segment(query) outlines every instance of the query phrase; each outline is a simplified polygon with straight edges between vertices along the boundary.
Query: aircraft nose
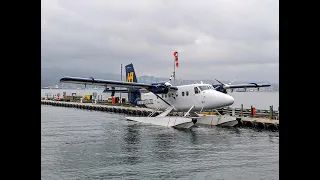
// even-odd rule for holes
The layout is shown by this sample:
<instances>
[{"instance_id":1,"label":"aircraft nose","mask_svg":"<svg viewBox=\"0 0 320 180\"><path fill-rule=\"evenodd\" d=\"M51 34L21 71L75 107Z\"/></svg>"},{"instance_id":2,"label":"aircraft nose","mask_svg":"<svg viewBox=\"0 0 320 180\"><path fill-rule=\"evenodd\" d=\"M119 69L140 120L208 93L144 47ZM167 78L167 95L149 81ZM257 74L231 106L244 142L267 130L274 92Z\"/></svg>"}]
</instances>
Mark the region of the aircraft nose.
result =
<instances>
[{"instance_id":1,"label":"aircraft nose","mask_svg":"<svg viewBox=\"0 0 320 180\"><path fill-rule=\"evenodd\" d=\"M232 96L225 94L224 95L224 102L227 104L224 106L229 106L233 104L234 102L234 98Z\"/></svg>"}]
</instances>

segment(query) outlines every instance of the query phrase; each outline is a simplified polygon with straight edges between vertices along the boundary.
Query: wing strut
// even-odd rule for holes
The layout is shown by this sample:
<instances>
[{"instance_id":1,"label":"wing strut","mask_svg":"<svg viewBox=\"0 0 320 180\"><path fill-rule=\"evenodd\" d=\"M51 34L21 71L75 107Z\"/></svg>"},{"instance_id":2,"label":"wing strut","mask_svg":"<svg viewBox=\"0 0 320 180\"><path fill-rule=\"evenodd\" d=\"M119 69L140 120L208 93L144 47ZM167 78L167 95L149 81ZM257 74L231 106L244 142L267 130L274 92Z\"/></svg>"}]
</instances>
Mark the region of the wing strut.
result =
<instances>
[{"instance_id":1,"label":"wing strut","mask_svg":"<svg viewBox=\"0 0 320 180\"><path fill-rule=\"evenodd\" d=\"M154 94L164 102L175 109L176 110L177 110L174 106L165 100L157 94L153 93Z\"/></svg>"}]
</instances>

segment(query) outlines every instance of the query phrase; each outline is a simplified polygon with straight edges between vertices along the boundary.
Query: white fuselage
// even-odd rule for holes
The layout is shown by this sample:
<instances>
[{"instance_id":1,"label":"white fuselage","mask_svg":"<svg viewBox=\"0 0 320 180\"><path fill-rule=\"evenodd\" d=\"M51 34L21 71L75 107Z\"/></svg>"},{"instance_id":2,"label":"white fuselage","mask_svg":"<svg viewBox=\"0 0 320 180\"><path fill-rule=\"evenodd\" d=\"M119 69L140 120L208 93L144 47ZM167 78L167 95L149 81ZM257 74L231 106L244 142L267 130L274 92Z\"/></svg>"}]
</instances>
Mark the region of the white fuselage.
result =
<instances>
[{"instance_id":1,"label":"white fuselage","mask_svg":"<svg viewBox=\"0 0 320 180\"><path fill-rule=\"evenodd\" d=\"M234 103L234 98L231 96L220 92L213 89L212 85L208 84L191 84L187 85L177 86L178 90L171 90L166 94L157 94L161 97L166 101L173 105L178 111L188 111L193 105L195 106L191 111L196 111L208 109L214 109L231 105ZM155 109L160 108L160 110L165 110L169 105L155 95L155 94L151 93L146 93L141 95L141 101L147 102L146 106L150 108Z\"/></svg>"}]
</instances>

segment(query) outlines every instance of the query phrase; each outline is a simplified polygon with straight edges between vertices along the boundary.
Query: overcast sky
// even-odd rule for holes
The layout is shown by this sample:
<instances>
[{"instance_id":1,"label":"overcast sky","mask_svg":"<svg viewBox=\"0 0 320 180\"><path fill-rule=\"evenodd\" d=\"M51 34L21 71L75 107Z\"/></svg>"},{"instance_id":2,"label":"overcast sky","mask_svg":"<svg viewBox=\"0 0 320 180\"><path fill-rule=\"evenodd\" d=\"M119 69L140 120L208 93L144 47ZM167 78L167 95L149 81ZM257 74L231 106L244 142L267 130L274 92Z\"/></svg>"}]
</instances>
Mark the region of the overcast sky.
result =
<instances>
[{"instance_id":1,"label":"overcast sky","mask_svg":"<svg viewBox=\"0 0 320 180\"><path fill-rule=\"evenodd\" d=\"M42 67L84 69L95 70L101 72L113 72L120 75L120 64L133 63L137 76L146 75L152 75L162 77L170 77L173 70L174 59L173 52L179 51L179 66L176 70L176 77L184 79L211 79L216 78L222 80L244 80L265 81L278 83L279 75L279 0L273 0L129 0L42 0L41 15L42 13L41 28ZM72 74L62 74L61 76L72 76Z\"/></svg>"}]
</instances>

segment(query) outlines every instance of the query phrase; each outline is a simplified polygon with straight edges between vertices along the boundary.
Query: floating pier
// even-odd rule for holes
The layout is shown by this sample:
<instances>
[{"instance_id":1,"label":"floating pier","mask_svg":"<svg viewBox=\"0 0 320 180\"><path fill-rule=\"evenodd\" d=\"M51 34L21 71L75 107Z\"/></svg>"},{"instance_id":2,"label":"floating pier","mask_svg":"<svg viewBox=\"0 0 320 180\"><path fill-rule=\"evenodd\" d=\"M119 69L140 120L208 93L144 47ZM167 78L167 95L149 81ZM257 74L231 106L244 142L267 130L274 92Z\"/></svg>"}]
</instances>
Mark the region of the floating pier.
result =
<instances>
[{"instance_id":1,"label":"floating pier","mask_svg":"<svg viewBox=\"0 0 320 180\"><path fill-rule=\"evenodd\" d=\"M237 126L244 127L249 127L264 130L279 131L279 112L271 112L272 116L270 116L270 112L262 111L261 110L254 113L252 112L253 108L249 109L239 109L223 108L218 111L225 115L229 115L235 117L238 122ZM113 113L118 113L127 114L131 116L148 116L152 114L155 110L146 108L125 106L108 104L108 105L104 104L94 103L73 102L69 102L53 100L49 100L41 99L41 104L47 105L76 108L83 109L99 111L103 111ZM183 116L184 112L172 112L167 116ZM153 116L159 115L162 111L156 111Z\"/></svg>"}]
</instances>

